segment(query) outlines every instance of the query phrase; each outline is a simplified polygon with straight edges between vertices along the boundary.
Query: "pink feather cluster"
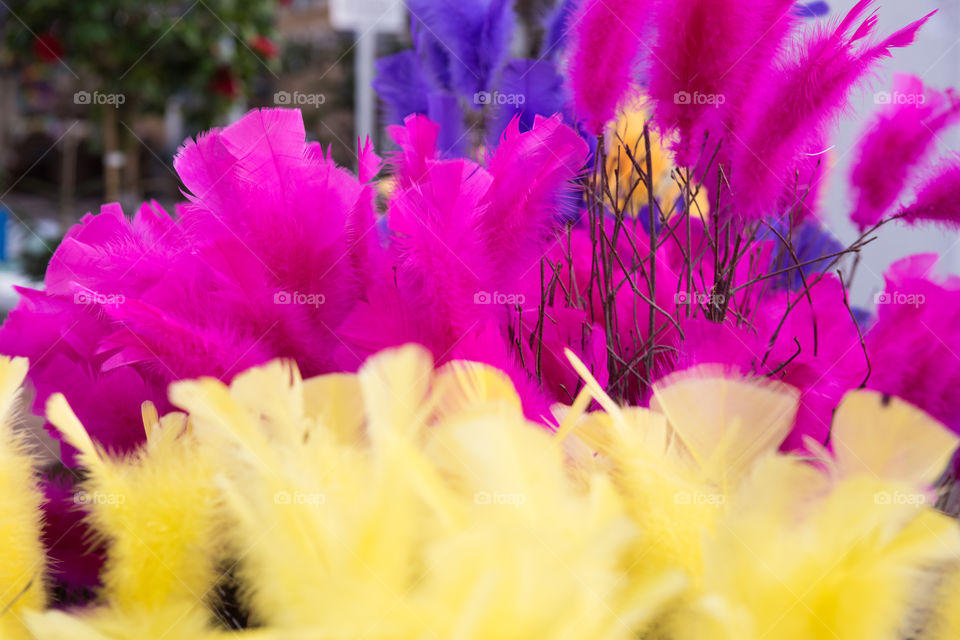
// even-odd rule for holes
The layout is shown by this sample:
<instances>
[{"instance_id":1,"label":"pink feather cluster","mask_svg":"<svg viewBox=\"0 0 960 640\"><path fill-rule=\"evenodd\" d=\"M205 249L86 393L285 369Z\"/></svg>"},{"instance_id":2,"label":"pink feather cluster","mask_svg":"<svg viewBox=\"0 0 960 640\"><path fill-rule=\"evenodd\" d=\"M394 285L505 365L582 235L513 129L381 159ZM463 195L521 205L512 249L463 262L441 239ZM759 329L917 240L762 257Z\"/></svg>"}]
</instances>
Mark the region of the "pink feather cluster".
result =
<instances>
[{"instance_id":1,"label":"pink feather cluster","mask_svg":"<svg viewBox=\"0 0 960 640\"><path fill-rule=\"evenodd\" d=\"M871 41L877 22L875 0L860 0L835 29L817 28L783 58L774 61L769 74L765 74L748 98L742 127L733 131L732 156L730 164L731 182L731 202L739 215L749 219L791 210L804 196L810 180L809 163L803 176L804 158L822 151L825 126L846 107L850 90L865 78L876 62L890 55L889 49L911 44L917 32L932 13L878 42Z\"/></svg>"},{"instance_id":2,"label":"pink feather cluster","mask_svg":"<svg viewBox=\"0 0 960 640\"><path fill-rule=\"evenodd\" d=\"M299 111L274 109L252 112L235 124L185 143L174 163L188 192L174 219L155 204L146 205L129 221L117 205L109 205L71 230L51 261L43 291L27 290L0 332L0 351L30 357L38 411L53 392L62 392L98 442L125 451L142 441L142 430L135 428L144 399L167 410L166 389L170 381L207 375L226 380L247 368L277 357L295 359L304 375L355 369L371 351L412 340L430 346L439 361L463 356L486 361L513 372L521 389L529 388L530 407L549 406L513 359L507 336L508 311L501 298L538 305L538 293L521 289L526 273L535 272L559 211L570 205L570 184L586 160L587 144L558 118L537 119L532 130L521 134L515 119L484 166L466 159L439 160L436 148L438 126L420 115L391 130L400 150L393 160L399 180L387 213L389 238L382 238L370 180L381 163L368 145L360 149L360 179L335 165L317 144L307 143Z\"/></svg>"},{"instance_id":3,"label":"pink feather cluster","mask_svg":"<svg viewBox=\"0 0 960 640\"><path fill-rule=\"evenodd\" d=\"M37 388L36 407L40 412L51 393L62 392L96 439L109 447L127 451L143 439L136 426L142 401L151 400L167 410L166 387L173 380L204 375L227 379L251 366L276 357L294 358L308 376L338 369L332 355L340 343L335 333L364 289L376 241L372 189L333 163L317 144L307 144L299 112L284 110L254 111L229 128L208 133L184 145L175 162L190 199L173 219L156 204L144 205L130 222L117 205L106 205L98 216L88 215L68 233L49 265L43 291L22 290L22 300L0 331L0 351L31 358L30 379Z\"/></svg>"},{"instance_id":4,"label":"pink feather cluster","mask_svg":"<svg viewBox=\"0 0 960 640\"><path fill-rule=\"evenodd\" d=\"M758 78L762 78L783 47L783 41L794 25L793 0L679 0L670 2L661 2L653 16L656 24L656 36L653 52L650 57L648 93L653 105L654 120L660 128L678 133L675 148L680 164L695 166L703 155L710 157L726 133L726 128L743 124L745 101Z\"/></svg>"},{"instance_id":5,"label":"pink feather cluster","mask_svg":"<svg viewBox=\"0 0 960 640\"><path fill-rule=\"evenodd\" d=\"M850 218L862 231L879 222L895 203L899 195L910 182L944 131L960 117L960 100L952 91L941 92L930 89L917 77L900 75L895 78L893 91L876 94L888 105L879 112L863 137L852 172L850 182L857 202Z\"/></svg>"},{"instance_id":6,"label":"pink feather cluster","mask_svg":"<svg viewBox=\"0 0 960 640\"><path fill-rule=\"evenodd\" d=\"M568 66L576 112L592 134L601 131L632 82L645 82L656 126L673 137L678 164L692 168L712 192L711 202L721 202L720 213L747 220L787 213L798 219L811 213L822 178L823 151L827 148L826 125L845 109L851 89L861 83L879 60L890 55L891 49L908 45L931 14L878 41L873 38L877 25L876 0L860 0L836 26L816 26L801 38L791 0L653 0L641 3L614 3L587 0L570 20L575 37ZM643 44L646 75L632 74L640 33L651 42Z\"/></svg>"}]
</instances>

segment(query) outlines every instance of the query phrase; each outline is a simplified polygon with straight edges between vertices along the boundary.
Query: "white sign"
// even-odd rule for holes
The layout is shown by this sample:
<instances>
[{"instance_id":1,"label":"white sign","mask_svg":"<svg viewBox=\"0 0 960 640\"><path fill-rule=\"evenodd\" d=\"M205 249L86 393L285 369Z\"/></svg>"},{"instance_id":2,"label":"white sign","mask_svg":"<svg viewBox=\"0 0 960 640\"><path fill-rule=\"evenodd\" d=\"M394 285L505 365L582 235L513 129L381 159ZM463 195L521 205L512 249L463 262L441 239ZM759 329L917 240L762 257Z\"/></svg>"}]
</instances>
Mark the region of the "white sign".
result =
<instances>
[{"instance_id":1,"label":"white sign","mask_svg":"<svg viewBox=\"0 0 960 640\"><path fill-rule=\"evenodd\" d=\"M366 31L372 29L381 32L393 32L402 31L406 26L405 6L403 0L329 0L331 26L338 30L349 30Z\"/></svg>"}]
</instances>

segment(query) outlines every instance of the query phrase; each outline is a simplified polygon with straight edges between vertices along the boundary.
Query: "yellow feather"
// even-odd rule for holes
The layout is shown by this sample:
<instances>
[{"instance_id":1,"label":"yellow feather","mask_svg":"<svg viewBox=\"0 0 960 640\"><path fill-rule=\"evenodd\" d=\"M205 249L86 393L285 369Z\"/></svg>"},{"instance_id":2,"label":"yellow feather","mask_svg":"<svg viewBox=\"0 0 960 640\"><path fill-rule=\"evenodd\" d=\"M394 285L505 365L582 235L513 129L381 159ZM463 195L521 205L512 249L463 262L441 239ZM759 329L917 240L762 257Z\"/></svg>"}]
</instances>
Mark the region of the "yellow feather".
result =
<instances>
[{"instance_id":1,"label":"yellow feather","mask_svg":"<svg viewBox=\"0 0 960 640\"><path fill-rule=\"evenodd\" d=\"M839 469L846 473L867 473L886 480L901 481L918 487L932 484L946 466L960 439L942 424L921 410L902 400L873 391L854 391L845 396L835 415L832 427L832 441Z\"/></svg>"},{"instance_id":2,"label":"yellow feather","mask_svg":"<svg viewBox=\"0 0 960 640\"><path fill-rule=\"evenodd\" d=\"M211 613L206 605L219 574L216 567L222 559L217 490L213 482L214 467L187 430L183 413L158 418L152 406L144 406L145 430L152 435L147 444L129 458L117 459L98 453L87 433L62 396L57 395L48 404L49 419L81 453L81 460L90 473L76 499L87 511L87 517L94 530L109 543L106 562L101 574L103 606L83 611L74 622L80 637L134 638L153 637L191 638L203 633L210 624ZM53 612L30 619L31 632L39 638L59 638L65 621L62 614Z\"/></svg>"},{"instance_id":3,"label":"yellow feather","mask_svg":"<svg viewBox=\"0 0 960 640\"><path fill-rule=\"evenodd\" d=\"M352 374L329 374L308 379L303 381L304 410L306 417L318 423L322 428L337 434L343 442L351 442L360 437L364 423L363 418L361 389L356 376Z\"/></svg>"},{"instance_id":4,"label":"yellow feather","mask_svg":"<svg viewBox=\"0 0 960 640\"><path fill-rule=\"evenodd\" d=\"M42 609L45 605L45 578L46 562L43 546L40 541L41 523L40 507L42 500L34 475L34 462L22 437L15 430L12 412L17 394L27 372L26 359L0 357L0 497L0 565L0 638L8 639L29 638L28 634L21 621L25 612L32 609Z\"/></svg>"},{"instance_id":5,"label":"yellow feather","mask_svg":"<svg viewBox=\"0 0 960 640\"><path fill-rule=\"evenodd\" d=\"M454 363L434 373L429 353L414 346L383 352L365 365L357 377L363 416L348 416L352 426L309 430L310 436L295 441L280 435L293 432L290 425L338 419L344 400L332 396L354 384L347 378L306 382L299 392L316 396L288 403L285 399L297 386L270 365L247 372L246 388L271 388L268 394L247 393L241 403L234 385L228 390L210 381L178 383L171 396L188 411L207 450L222 458L225 472L220 483L233 521L227 532L230 548L244 551L237 575L251 588L248 603L263 637L476 638L630 638L686 587L679 572L644 572L644 581L623 581L622 570L634 561L631 542L637 532L610 480L598 472L576 480L568 469L562 443L524 419L514 388L502 374L473 363ZM326 411L319 407L339 402L338 409ZM286 402L289 412L273 405Z\"/></svg>"},{"instance_id":6,"label":"yellow feather","mask_svg":"<svg viewBox=\"0 0 960 640\"><path fill-rule=\"evenodd\" d=\"M681 372L658 382L653 388L655 402L653 406L664 413L672 427L694 457L713 479L724 484L728 478L735 480L751 467L757 458L774 452L790 431L797 411L799 392L794 388L776 382L744 379L715 367L706 366Z\"/></svg>"}]
</instances>

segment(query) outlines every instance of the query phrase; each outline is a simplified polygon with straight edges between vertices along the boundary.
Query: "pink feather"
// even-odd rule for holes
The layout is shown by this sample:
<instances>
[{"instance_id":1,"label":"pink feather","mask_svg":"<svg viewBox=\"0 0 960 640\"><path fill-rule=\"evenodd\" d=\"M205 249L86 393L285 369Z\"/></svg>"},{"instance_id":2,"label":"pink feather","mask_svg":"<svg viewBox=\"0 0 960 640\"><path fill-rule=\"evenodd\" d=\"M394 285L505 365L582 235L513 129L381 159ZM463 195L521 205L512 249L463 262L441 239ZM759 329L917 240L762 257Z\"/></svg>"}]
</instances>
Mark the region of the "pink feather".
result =
<instances>
[{"instance_id":1,"label":"pink feather","mask_svg":"<svg viewBox=\"0 0 960 640\"><path fill-rule=\"evenodd\" d=\"M930 14L875 45L857 46L858 42L868 37L876 26L875 16L871 14L851 36L846 34L876 0L864 0L857 4L835 30L815 29L796 50L787 56L769 82L760 83L750 98L741 130L734 132L731 178L735 206L740 216L751 219L770 213L779 193L791 189L801 165L802 154L823 139L824 127L846 107L850 90L865 78L875 63L889 54L889 49L910 44L917 31L929 18ZM808 176L800 176L801 181L808 180Z\"/></svg>"},{"instance_id":2,"label":"pink feather","mask_svg":"<svg viewBox=\"0 0 960 640\"><path fill-rule=\"evenodd\" d=\"M793 27L792 0L672 0L661 3L655 16L657 27L656 44L650 58L650 78L648 92L654 106L653 119L661 129L678 132L678 139L675 147L680 163L689 166L696 165L703 155L707 161L725 133L729 120L739 121L744 99L758 78L763 76L781 50L784 39ZM713 138L706 142L708 133Z\"/></svg>"},{"instance_id":3,"label":"pink feather","mask_svg":"<svg viewBox=\"0 0 960 640\"><path fill-rule=\"evenodd\" d=\"M628 94L634 81L634 74L645 47L644 41L652 0L582 0L570 17L571 42L569 53L568 73L575 115L592 135L601 135L606 124L615 117L616 108Z\"/></svg>"},{"instance_id":4,"label":"pink feather","mask_svg":"<svg viewBox=\"0 0 960 640\"><path fill-rule=\"evenodd\" d=\"M859 147L859 158L855 164L851 176L851 183L857 198L851 218L862 231L878 222L893 205L905 186L910 183L918 167L926 158L943 130L954 123L960 114L960 101L952 92L942 93L925 88L921 79L910 76L897 76L892 93L886 94L890 99L889 106L878 113Z\"/></svg>"},{"instance_id":5,"label":"pink feather","mask_svg":"<svg viewBox=\"0 0 960 640\"><path fill-rule=\"evenodd\" d=\"M960 230L960 155L953 155L941 162L935 172L920 187L913 202L901 210L897 215L907 222L914 225L929 222L938 223L954 230Z\"/></svg>"},{"instance_id":6,"label":"pink feather","mask_svg":"<svg viewBox=\"0 0 960 640\"><path fill-rule=\"evenodd\" d=\"M960 434L960 395L957 391L960 380L960 360L956 357L960 350L960 278L952 277L938 282L930 276L938 260L937 254L924 254L904 259L891 266L885 276L886 284L884 292L877 296L877 320L866 337L872 368L868 388L900 397L928 412Z\"/></svg>"},{"instance_id":7,"label":"pink feather","mask_svg":"<svg viewBox=\"0 0 960 640\"><path fill-rule=\"evenodd\" d=\"M479 218L477 231L492 257L492 265L508 285L515 269L528 270L539 261L545 244L556 232L559 212L567 209L575 197L572 182L584 165L588 152L587 144L574 130L562 123L560 116L545 118L537 116L531 131L519 132L519 118L515 117L504 131L499 144L487 160L487 168L493 180L482 201L483 211Z\"/></svg>"}]
</instances>

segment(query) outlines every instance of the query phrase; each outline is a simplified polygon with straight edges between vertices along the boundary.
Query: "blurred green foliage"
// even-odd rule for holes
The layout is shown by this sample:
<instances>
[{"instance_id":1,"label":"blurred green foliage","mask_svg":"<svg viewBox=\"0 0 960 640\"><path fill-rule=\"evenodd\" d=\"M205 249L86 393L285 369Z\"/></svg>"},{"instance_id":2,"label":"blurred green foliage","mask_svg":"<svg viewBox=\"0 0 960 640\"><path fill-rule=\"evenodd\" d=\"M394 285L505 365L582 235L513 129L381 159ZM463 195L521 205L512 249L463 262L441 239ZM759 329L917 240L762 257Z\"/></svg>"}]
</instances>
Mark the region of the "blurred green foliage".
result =
<instances>
[{"instance_id":1,"label":"blurred green foliage","mask_svg":"<svg viewBox=\"0 0 960 640\"><path fill-rule=\"evenodd\" d=\"M244 94L244 87L260 74L268 73L272 44L269 40L277 0L7 0L11 13L7 20L7 44L17 58L24 62L45 58L53 64L58 56L80 79L80 89L126 96L120 111L139 113L162 112L169 96L178 95L202 98L189 101L195 112L188 115L194 120L210 122L231 102L231 93Z\"/></svg>"}]
</instances>

